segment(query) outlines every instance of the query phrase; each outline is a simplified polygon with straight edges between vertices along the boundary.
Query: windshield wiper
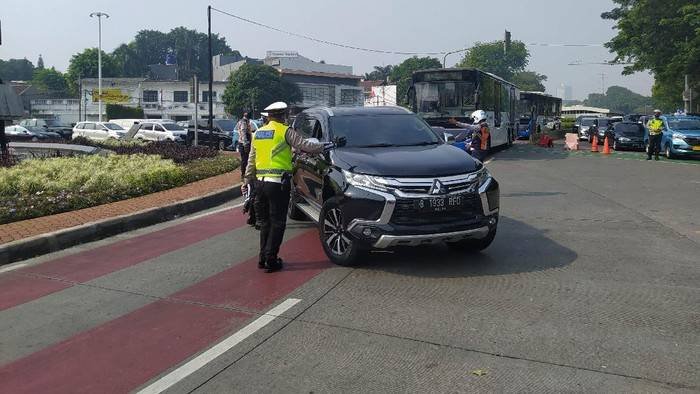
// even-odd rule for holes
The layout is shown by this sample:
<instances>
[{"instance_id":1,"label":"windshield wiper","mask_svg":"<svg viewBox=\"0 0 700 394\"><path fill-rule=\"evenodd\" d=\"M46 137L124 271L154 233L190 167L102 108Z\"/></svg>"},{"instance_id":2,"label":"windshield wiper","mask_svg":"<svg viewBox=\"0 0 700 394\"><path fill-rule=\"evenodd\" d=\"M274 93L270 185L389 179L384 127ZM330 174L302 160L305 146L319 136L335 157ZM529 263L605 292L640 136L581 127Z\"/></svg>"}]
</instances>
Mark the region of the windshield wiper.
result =
<instances>
[{"instance_id":1,"label":"windshield wiper","mask_svg":"<svg viewBox=\"0 0 700 394\"><path fill-rule=\"evenodd\" d=\"M422 146L435 145L439 143L437 142L424 141L424 142L417 143L413 144L401 145L404 146Z\"/></svg>"},{"instance_id":2,"label":"windshield wiper","mask_svg":"<svg viewBox=\"0 0 700 394\"><path fill-rule=\"evenodd\" d=\"M397 146L396 144L386 143L375 143L377 144L372 144L359 146L359 148L369 148L388 147L392 147Z\"/></svg>"}]
</instances>

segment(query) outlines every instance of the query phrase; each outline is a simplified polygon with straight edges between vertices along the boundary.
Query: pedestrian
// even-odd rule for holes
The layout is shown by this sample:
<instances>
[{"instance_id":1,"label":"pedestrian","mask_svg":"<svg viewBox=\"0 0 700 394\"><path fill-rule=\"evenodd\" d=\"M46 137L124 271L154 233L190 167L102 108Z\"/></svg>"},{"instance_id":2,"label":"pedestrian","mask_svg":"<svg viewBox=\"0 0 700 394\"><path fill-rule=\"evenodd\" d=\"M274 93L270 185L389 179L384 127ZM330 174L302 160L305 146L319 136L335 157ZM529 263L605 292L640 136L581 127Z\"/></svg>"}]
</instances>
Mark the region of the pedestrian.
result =
<instances>
[{"instance_id":1,"label":"pedestrian","mask_svg":"<svg viewBox=\"0 0 700 394\"><path fill-rule=\"evenodd\" d=\"M255 211L260 227L260 250L258 267L269 273L282 269L282 260L278 256L279 250L284 234L291 187L291 175L293 167L292 158L292 148L311 154L317 154L333 147L333 143L323 143L308 141L294 129L285 124L286 120L287 104L283 102L275 102L264 109L268 114L269 122L254 133L252 140L252 146L242 188L243 193L247 191L248 186L254 182L255 188Z\"/></svg>"},{"instance_id":2,"label":"pedestrian","mask_svg":"<svg viewBox=\"0 0 700 394\"><path fill-rule=\"evenodd\" d=\"M665 127L664 122L660 117L662 112L658 109L654 111L654 118L648 121L647 126L649 134L649 141L647 151L647 160L652 160L652 153L654 156L655 160L659 161L659 155L662 136L663 131Z\"/></svg>"},{"instance_id":3,"label":"pedestrian","mask_svg":"<svg viewBox=\"0 0 700 394\"><path fill-rule=\"evenodd\" d=\"M490 132L487 121L487 115L485 111L481 110L477 110L472 113L471 118L473 122L472 124L462 123L453 118L449 119L449 123L458 127L467 129L467 133L472 132L472 148L474 152L474 156L481 161L483 161L488 153L488 148L490 136ZM464 133L461 133L459 137Z\"/></svg>"},{"instance_id":4,"label":"pedestrian","mask_svg":"<svg viewBox=\"0 0 700 394\"><path fill-rule=\"evenodd\" d=\"M238 149L240 153L241 161L241 173L242 177L245 176L245 172L249 158L251 148L252 132L252 127L251 127L247 112L245 112L242 117L236 125L236 129L238 132L239 137L238 140Z\"/></svg>"}]
</instances>

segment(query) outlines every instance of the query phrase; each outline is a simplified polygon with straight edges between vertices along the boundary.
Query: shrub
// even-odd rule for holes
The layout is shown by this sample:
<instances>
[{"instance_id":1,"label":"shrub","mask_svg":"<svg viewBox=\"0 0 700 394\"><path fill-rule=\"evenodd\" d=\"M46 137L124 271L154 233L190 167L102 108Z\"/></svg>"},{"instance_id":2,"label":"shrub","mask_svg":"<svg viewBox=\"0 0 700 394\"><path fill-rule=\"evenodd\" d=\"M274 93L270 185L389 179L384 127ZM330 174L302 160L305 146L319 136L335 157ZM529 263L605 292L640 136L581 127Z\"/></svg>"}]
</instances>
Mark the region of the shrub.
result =
<instances>
[{"instance_id":1,"label":"shrub","mask_svg":"<svg viewBox=\"0 0 700 394\"><path fill-rule=\"evenodd\" d=\"M184 167L188 182L192 182L214 176L233 171L239 167L240 161L233 156L227 155L220 155L213 158L208 158L193 160L185 164Z\"/></svg>"},{"instance_id":2,"label":"shrub","mask_svg":"<svg viewBox=\"0 0 700 394\"><path fill-rule=\"evenodd\" d=\"M219 153L217 149L201 146L189 146L180 144L170 141L163 141L145 142L137 140L112 140L98 141L90 140L82 137L78 137L72 141L77 144L102 148L110 150L119 155L131 155L136 154L157 155L164 159L170 159L177 163L185 163L196 159L216 157Z\"/></svg>"}]
</instances>

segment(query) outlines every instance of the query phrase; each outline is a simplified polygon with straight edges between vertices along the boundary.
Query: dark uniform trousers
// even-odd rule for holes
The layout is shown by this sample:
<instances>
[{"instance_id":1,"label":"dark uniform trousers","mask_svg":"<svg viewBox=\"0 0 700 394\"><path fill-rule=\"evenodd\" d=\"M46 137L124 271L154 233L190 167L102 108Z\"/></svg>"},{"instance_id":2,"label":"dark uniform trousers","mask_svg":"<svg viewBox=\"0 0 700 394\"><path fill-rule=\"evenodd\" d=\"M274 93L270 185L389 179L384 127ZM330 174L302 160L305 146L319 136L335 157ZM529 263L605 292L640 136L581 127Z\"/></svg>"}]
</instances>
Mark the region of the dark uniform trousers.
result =
<instances>
[{"instance_id":1,"label":"dark uniform trousers","mask_svg":"<svg viewBox=\"0 0 700 394\"><path fill-rule=\"evenodd\" d=\"M648 158L651 158L653 153L657 159L659 155L662 136L662 134L658 134L656 135L650 134L649 137Z\"/></svg>"},{"instance_id":2,"label":"dark uniform trousers","mask_svg":"<svg viewBox=\"0 0 700 394\"><path fill-rule=\"evenodd\" d=\"M279 251L283 238L286 225L286 221L290 195L290 182L282 183L256 181L255 211L260 228L260 261L276 262Z\"/></svg>"}]
</instances>

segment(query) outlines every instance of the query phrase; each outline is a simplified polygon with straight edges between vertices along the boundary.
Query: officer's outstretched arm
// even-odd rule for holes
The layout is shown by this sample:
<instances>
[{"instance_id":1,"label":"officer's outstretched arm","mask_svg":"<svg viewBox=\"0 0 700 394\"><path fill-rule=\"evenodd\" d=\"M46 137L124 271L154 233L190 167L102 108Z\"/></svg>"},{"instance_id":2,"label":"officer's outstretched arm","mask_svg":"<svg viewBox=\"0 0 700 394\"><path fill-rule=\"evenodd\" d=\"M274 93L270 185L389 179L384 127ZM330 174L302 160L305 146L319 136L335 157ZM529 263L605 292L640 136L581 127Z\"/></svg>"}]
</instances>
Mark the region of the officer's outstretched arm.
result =
<instances>
[{"instance_id":1,"label":"officer's outstretched arm","mask_svg":"<svg viewBox=\"0 0 700 394\"><path fill-rule=\"evenodd\" d=\"M249 154L249 158L247 166L245 170L244 183L251 183L255 180L256 176L256 172L255 161L256 153L255 146L251 144L251 150Z\"/></svg>"},{"instance_id":2,"label":"officer's outstretched arm","mask_svg":"<svg viewBox=\"0 0 700 394\"><path fill-rule=\"evenodd\" d=\"M290 127L287 131L285 135L286 142L292 147L297 150L308 153L315 154L323 152L324 148L324 144L319 142L313 142L306 139L299 133L294 129Z\"/></svg>"}]
</instances>

